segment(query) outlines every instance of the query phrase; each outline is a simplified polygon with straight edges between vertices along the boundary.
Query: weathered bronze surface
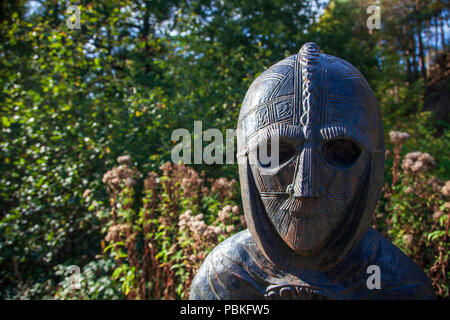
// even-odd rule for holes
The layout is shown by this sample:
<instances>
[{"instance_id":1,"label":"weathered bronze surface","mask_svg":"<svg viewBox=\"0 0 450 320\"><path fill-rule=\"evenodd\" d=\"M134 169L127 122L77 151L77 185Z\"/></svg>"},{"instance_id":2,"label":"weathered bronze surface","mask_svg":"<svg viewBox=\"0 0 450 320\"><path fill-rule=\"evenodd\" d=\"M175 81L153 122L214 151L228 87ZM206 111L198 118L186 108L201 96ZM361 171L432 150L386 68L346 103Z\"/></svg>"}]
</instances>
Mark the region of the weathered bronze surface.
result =
<instances>
[{"instance_id":1,"label":"weathered bronze surface","mask_svg":"<svg viewBox=\"0 0 450 320\"><path fill-rule=\"evenodd\" d=\"M396 247L371 227L373 215L382 187L384 163L384 135L380 112L375 96L362 74L346 61L320 52L315 43L306 43L300 52L281 61L262 73L251 85L242 104L237 132L240 182L244 209L248 229L231 237L217 246L206 259L194 279L190 293L190 299L434 299L434 292L430 281L421 269ZM259 147L279 141L279 162L277 167L268 167L259 160ZM381 279L380 288L368 288L367 281L370 275L366 270L371 264L379 267Z\"/></svg>"}]
</instances>

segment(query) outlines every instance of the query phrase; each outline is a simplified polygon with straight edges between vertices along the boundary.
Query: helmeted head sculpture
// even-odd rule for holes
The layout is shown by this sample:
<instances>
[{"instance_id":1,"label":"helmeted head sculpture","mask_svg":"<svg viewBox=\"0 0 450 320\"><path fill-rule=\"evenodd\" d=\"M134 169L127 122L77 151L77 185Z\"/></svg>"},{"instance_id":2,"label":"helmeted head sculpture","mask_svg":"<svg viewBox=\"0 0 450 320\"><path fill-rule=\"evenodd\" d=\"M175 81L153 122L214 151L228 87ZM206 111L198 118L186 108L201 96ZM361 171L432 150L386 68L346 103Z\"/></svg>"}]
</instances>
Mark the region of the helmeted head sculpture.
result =
<instances>
[{"instance_id":1,"label":"helmeted head sculpture","mask_svg":"<svg viewBox=\"0 0 450 320\"><path fill-rule=\"evenodd\" d=\"M255 79L244 98L239 118L237 131L239 172L243 207L248 229L235 234L215 247L207 257L193 280L190 293L190 299L430 299L435 297L430 280L418 266L388 240L371 227L374 211L381 192L384 173L384 135L380 112L375 96L361 73L346 61L320 52L318 46L312 43L304 44L298 54L289 57L272 66ZM369 285L368 270L378 270L381 274L378 285Z\"/></svg>"},{"instance_id":2,"label":"helmeted head sculpture","mask_svg":"<svg viewBox=\"0 0 450 320\"><path fill-rule=\"evenodd\" d=\"M346 61L320 52L318 46L313 43L307 43L301 48L300 52L281 61L263 72L251 85L242 104L237 131L239 167L245 215L250 232L265 255L275 264L284 265L291 263L320 267L327 267L338 262L363 236L371 225L373 213L381 191L384 165L384 137L380 111L375 97L367 82L358 70ZM262 150L277 150L276 154L270 154L272 162L261 161Z\"/></svg>"}]
</instances>

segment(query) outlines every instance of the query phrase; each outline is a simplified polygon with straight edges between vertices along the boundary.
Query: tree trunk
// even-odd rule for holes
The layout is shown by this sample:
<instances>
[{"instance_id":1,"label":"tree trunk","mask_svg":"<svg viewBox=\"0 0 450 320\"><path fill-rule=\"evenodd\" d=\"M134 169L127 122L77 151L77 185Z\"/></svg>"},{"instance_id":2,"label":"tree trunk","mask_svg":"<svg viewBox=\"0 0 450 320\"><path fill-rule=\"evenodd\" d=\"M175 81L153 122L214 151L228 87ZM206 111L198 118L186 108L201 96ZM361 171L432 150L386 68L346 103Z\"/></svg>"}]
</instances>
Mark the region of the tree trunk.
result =
<instances>
[{"instance_id":1,"label":"tree trunk","mask_svg":"<svg viewBox=\"0 0 450 320\"><path fill-rule=\"evenodd\" d=\"M421 23L422 23L420 16L419 17L420 11L420 7L419 0L416 0L416 21L418 37L419 55L419 64L421 75L425 83L426 81L426 68L424 54L424 49L422 35L422 27Z\"/></svg>"},{"instance_id":2,"label":"tree trunk","mask_svg":"<svg viewBox=\"0 0 450 320\"><path fill-rule=\"evenodd\" d=\"M439 24L438 18L438 15L435 15L435 50L437 54L438 50L439 34L438 28Z\"/></svg>"},{"instance_id":3,"label":"tree trunk","mask_svg":"<svg viewBox=\"0 0 450 320\"><path fill-rule=\"evenodd\" d=\"M444 28L443 24L444 24L442 16L443 14L442 9L439 16L440 18L440 22L441 36L442 46L442 50L444 53L446 49L445 48L445 41Z\"/></svg>"}]
</instances>

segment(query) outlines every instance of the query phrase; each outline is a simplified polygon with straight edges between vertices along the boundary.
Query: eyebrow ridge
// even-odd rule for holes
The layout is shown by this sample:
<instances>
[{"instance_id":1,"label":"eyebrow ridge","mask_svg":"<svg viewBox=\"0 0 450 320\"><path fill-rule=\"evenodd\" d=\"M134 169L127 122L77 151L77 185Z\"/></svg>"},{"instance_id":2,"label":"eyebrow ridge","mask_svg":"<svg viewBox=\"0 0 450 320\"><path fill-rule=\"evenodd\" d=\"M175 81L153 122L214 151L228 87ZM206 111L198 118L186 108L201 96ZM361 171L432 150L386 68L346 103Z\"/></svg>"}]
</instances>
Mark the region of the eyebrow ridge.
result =
<instances>
[{"instance_id":1,"label":"eyebrow ridge","mask_svg":"<svg viewBox=\"0 0 450 320\"><path fill-rule=\"evenodd\" d=\"M258 144L267 142L268 141L275 137L296 138L303 137L303 135L301 127L287 124L276 123L259 130L258 132L247 141L247 145L249 149L254 149Z\"/></svg>"},{"instance_id":2,"label":"eyebrow ridge","mask_svg":"<svg viewBox=\"0 0 450 320\"><path fill-rule=\"evenodd\" d=\"M337 123L332 125L325 125L321 126L320 131L320 137L325 140L330 140L340 138L349 138L354 141L361 146L371 150L371 145L369 140L367 136L358 129L345 123Z\"/></svg>"}]
</instances>

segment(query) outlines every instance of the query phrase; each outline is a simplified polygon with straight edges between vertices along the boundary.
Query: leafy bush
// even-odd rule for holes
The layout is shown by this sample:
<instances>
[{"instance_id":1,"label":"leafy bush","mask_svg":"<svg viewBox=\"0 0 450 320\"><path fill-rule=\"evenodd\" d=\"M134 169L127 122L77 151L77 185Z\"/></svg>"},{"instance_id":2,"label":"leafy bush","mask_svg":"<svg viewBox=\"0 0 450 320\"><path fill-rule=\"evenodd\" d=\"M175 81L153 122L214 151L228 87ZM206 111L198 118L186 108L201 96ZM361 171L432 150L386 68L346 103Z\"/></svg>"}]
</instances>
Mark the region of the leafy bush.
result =
<instances>
[{"instance_id":1,"label":"leafy bush","mask_svg":"<svg viewBox=\"0 0 450 320\"><path fill-rule=\"evenodd\" d=\"M110 277L116 266L114 259L104 258L98 255L98 259L90 262L83 267L75 283L80 285L75 289L70 287L67 275L67 266L63 265L57 266L55 274L63 279L58 285L53 296L44 297L51 299L97 299L102 300L109 299L123 299L124 296L119 285Z\"/></svg>"},{"instance_id":2,"label":"leafy bush","mask_svg":"<svg viewBox=\"0 0 450 320\"><path fill-rule=\"evenodd\" d=\"M394 158L390 169L392 173L392 184L386 182L376 214L377 227L380 232L390 239L422 268L426 271L432 282L438 296L442 298L449 298L449 286L450 273L448 262L450 249L448 237L450 219L450 181L444 182L431 174L430 170L436 166L436 162L430 154L417 151L407 153L402 158L401 153L402 146L406 140L410 138L409 133L390 131L390 140L393 145L393 150L387 150L387 158Z\"/></svg>"},{"instance_id":3,"label":"leafy bush","mask_svg":"<svg viewBox=\"0 0 450 320\"><path fill-rule=\"evenodd\" d=\"M240 104L250 83L265 68L295 52L307 41L316 41L325 52L346 59L360 69L372 86L380 104L386 130L408 131L411 136L402 147L405 152L420 150L432 154L438 165L426 173L447 181L450 163L447 144L450 138L447 119L439 119L438 130L432 112L438 100L444 105L449 81L446 60L429 68L431 79L421 77L426 65L419 62L420 26L423 34L438 36L438 22L447 12L442 1L421 4L420 13L406 2L398 7L396 1L382 1L383 31L368 32L366 5L358 1L331 1L319 19L314 13L320 8L310 1L265 0L260 2L165 0L149 7L141 1L81 1L77 3L81 12L81 30L69 30L66 25L67 1L3 1L0 12L0 287L0 298L116 298L185 297L182 287L186 287L198 262L189 260L193 253L206 254L212 244L199 243L189 221L202 213L206 227L221 227L223 234L216 235L215 243L243 226L237 221L215 221L227 205L239 205L238 187L221 192L237 174L236 166L202 166L212 181L200 176L202 186L211 189L207 195L201 192L189 194L168 184L182 185L182 179L172 175L180 169L176 166L156 177L155 195L145 188L142 172L156 171L169 158L173 142L169 138L174 128L192 129L193 120L202 120L211 128L232 128L236 126ZM386 186L379 212L385 215L378 220L381 229L405 250L412 250L417 241L407 248L401 242L404 234L411 232L416 240L421 223L428 246L423 264L446 298L446 248L447 233L443 231L448 210L439 191L423 190L420 197L406 192L408 184L414 189L423 181L401 171L401 159L397 160L394 183L393 156L387 158ZM105 168L111 168L117 156L125 153L131 156L136 167L126 164L130 180L115 184L113 175L104 179L109 186L109 196L101 183ZM82 265L82 288L73 292L61 278L69 265ZM439 211L445 212L438 220L423 222L418 218ZM153 285L149 277L160 276L163 269L169 275ZM425 48L425 55L433 50L444 52L448 46ZM383 219L396 215L395 224L384 225ZM120 230L118 239L112 238L114 226ZM110 197L112 201L110 211L104 207ZM421 256L411 252L411 256L421 262ZM178 225L183 214L186 226ZM152 243L153 253L144 244ZM144 264L152 266L142 272ZM167 291L162 289L170 279ZM153 238L146 239L147 230ZM173 197L177 205L170 206Z\"/></svg>"},{"instance_id":4,"label":"leafy bush","mask_svg":"<svg viewBox=\"0 0 450 320\"><path fill-rule=\"evenodd\" d=\"M187 298L192 279L205 257L218 243L245 227L245 222L239 208L239 188L236 181L224 178L205 179L204 172L198 174L193 168L168 162L161 166L161 175L151 171L146 177L130 165L130 156L118 157L120 165L109 170L103 178L110 196L110 209L105 210L102 203L94 200L89 189L85 191L84 196L102 222L105 238L102 242L103 254L98 255L96 260L84 266L80 280L81 288L77 290L69 289L66 281L61 282L54 298L65 299L179 299ZM393 242L427 272L439 297L449 298L448 280L450 275L448 268L449 245L448 241L450 181L444 183L429 172L436 164L431 154L415 151L401 156L402 145L411 137L408 133L391 131L389 135L394 150L385 152L388 159L393 158L392 165L387 167L393 177L391 183L386 182L376 214L376 223L374 227ZM67 267L58 266L56 274L62 276Z\"/></svg>"}]
</instances>

